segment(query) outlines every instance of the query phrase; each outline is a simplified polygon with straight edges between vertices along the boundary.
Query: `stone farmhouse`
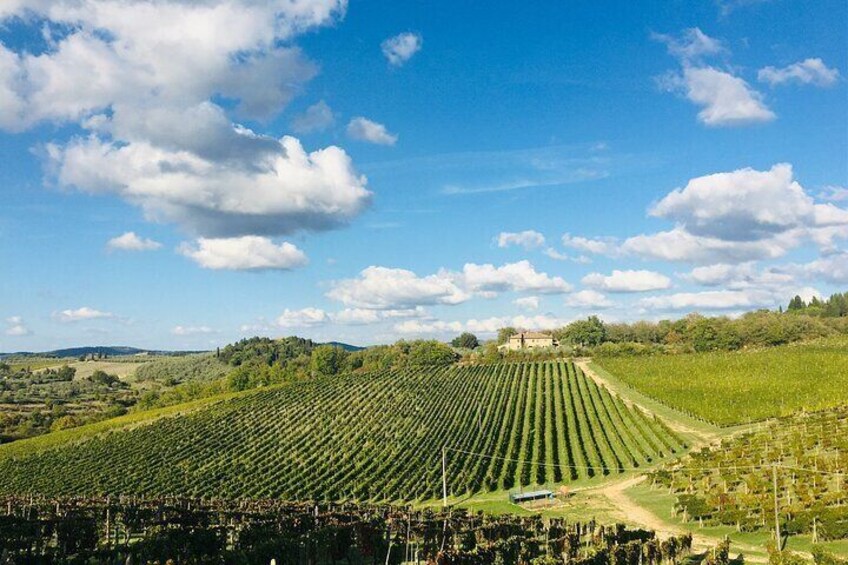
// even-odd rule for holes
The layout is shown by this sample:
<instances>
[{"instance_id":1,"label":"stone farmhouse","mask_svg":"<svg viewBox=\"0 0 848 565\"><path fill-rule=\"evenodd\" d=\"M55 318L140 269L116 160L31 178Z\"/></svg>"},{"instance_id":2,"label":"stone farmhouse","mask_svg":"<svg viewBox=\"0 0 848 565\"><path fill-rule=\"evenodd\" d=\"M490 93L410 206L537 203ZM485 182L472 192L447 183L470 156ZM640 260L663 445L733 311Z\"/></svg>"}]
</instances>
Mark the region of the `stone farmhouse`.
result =
<instances>
[{"instance_id":1,"label":"stone farmhouse","mask_svg":"<svg viewBox=\"0 0 848 565\"><path fill-rule=\"evenodd\" d=\"M509 338L507 342L497 348L502 351L507 351L538 348L555 347L560 344L549 334L538 332L527 331L514 334Z\"/></svg>"}]
</instances>

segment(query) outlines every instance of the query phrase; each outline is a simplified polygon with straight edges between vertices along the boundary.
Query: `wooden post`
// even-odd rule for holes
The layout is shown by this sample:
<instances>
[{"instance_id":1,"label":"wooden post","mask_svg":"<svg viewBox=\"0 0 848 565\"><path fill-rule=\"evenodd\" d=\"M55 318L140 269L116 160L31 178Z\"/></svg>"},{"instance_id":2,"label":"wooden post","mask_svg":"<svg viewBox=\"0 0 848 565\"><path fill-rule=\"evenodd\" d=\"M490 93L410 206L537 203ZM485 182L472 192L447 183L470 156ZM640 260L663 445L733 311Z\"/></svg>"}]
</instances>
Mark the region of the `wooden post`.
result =
<instances>
[{"instance_id":1,"label":"wooden post","mask_svg":"<svg viewBox=\"0 0 848 565\"><path fill-rule=\"evenodd\" d=\"M443 507L447 507L447 493L446 470L446 448L444 445L442 448L442 472L443 494Z\"/></svg>"},{"instance_id":2,"label":"wooden post","mask_svg":"<svg viewBox=\"0 0 848 565\"><path fill-rule=\"evenodd\" d=\"M775 533L778 553L782 551L781 544L781 538L779 522L778 497L777 486L777 465L776 463L772 465L773 477L773 488L774 504L775 526Z\"/></svg>"}]
</instances>

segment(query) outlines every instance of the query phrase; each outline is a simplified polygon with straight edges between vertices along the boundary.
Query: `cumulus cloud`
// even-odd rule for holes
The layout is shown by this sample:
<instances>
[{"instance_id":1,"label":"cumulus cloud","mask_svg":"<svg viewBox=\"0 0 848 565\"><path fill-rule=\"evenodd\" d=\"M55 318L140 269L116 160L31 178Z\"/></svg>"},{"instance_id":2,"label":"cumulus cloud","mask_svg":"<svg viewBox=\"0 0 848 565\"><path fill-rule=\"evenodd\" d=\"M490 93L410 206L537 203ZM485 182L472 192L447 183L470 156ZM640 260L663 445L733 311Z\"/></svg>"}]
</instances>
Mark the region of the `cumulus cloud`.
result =
<instances>
[{"instance_id":1,"label":"cumulus cloud","mask_svg":"<svg viewBox=\"0 0 848 565\"><path fill-rule=\"evenodd\" d=\"M735 126L774 120L776 116L766 105L761 94L752 88L744 79L729 72L703 63L704 58L721 53L724 49L720 41L710 37L697 28L693 28L684 31L679 37L654 33L653 38L665 43L670 54L679 60L682 68L680 72L670 72L658 78L658 83L665 90L682 93L692 102L702 108L698 115L699 121L708 126Z\"/></svg>"},{"instance_id":2,"label":"cumulus cloud","mask_svg":"<svg viewBox=\"0 0 848 565\"><path fill-rule=\"evenodd\" d=\"M57 312L54 312L53 317L57 320L65 323L103 319L115 318L113 313L98 310L87 306L84 306L77 309L68 309Z\"/></svg>"},{"instance_id":3,"label":"cumulus cloud","mask_svg":"<svg viewBox=\"0 0 848 565\"><path fill-rule=\"evenodd\" d=\"M649 209L649 214L675 222L673 229L628 237L621 244L611 238L589 239L564 235L562 244L594 253L601 253L608 256L633 255L648 259L697 263L706 265L721 263L738 264L760 259L775 259L808 242L815 243L824 254L838 252L837 241L848 239L848 210L831 203L817 203L794 178L791 164L782 163L764 171L747 168L693 178L684 187L673 190ZM841 193L837 188L821 196L837 202Z\"/></svg>"},{"instance_id":4,"label":"cumulus cloud","mask_svg":"<svg viewBox=\"0 0 848 565\"><path fill-rule=\"evenodd\" d=\"M533 230L526 230L521 232L501 232L496 238L498 247L505 248L514 245L523 247L529 249L540 247L545 244L545 238L543 234Z\"/></svg>"},{"instance_id":5,"label":"cumulus cloud","mask_svg":"<svg viewBox=\"0 0 848 565\"><path fill-rule=\"evenodd\" d=\"M233 121L241 117L264 120L275 117L318 70L291 42L302 32L334 22L345 14L345 0L315 0L310 2L230 0L139 2L112 3L93 0L59 0L50 3L27 0L4 6L0 21L16 18L42 26L48 38L46 51L37 53L0 46L0 128L19 132L43 122L79 125L84 134L48 145L43 152L50 177L55 183L89 192L115 194L142 208L149 219L173 222L201 236L274 235L301 230L329 229L345 224L368 204L370 195L345 152L336 146L306 153L295 138L275 139L255 133Z\"/></svg>"},{"instance_id":6,"label":"cumulus cloud","mask_svg":"<svg viewBox=\"0 0 848 565\"><path fill-rule=\"evenodd\" d=\"M189 336L213 334L215 330L207 326L186 326L178 325L171 329L171 334L178 336Z\"/></svg>"},{"instance_id":7,"label":"cumulus cloud","mask_svg":"<svg viewBox=\"0 0 848 565\"><path fill-rule=\"evenodd\" d=\"M271 235L290 233L302 229L328 229L342 225L360 213L370 200L370 193L365 187L365 178L357 175L347 154L335 146L307 153L297 139L285 135L280 141L271 140L276 149L252 164L210 160L184 150L170 151L143 141L120 146L94 137L73 140L64 147L52 145L48 147L51 160L57 164L56 177L60 185L77 187L91 193L117 193L140 205L150 219L176 222L195 233L214 236L226 236L252 234ZM238 137L255 137L250 132L239 132Z\"/></svg>"},{"instance_id":8,"label":"cumulus cloud","mask_svg":"<svg viewBox=\"0 0 848 565\"><path fill-rule=\"evenodd\" d=\"M802 274L810 278L818 280L823 280L836 285L843 285L848 284L848 252L842 252L819 258L800 267Z\"/></svg>"},{"instance_id":9,"label":"cumulus cloud","mask_svg":"<svg viewBox=\"0 0 848 565\"><path fill-rule=\"evenodd\" d=\"M680 226L671 230L648 234L640 234L626 239L620 247L625 254L637 255L643 258L667 261L701 263L730 262L743 262L757 259L776 258L783 256L788 250L799 245L802 240L801 234L793 231L760 240L747 241L725 240L719 238L693 235Z\"/></svg>"},{"instance_id":10,"label":"cumulus cloud","mask_svg":"<svg viewBox=\"0 0 848 565\"><path fill-rule=\"evenodd\" d=\"M759 307L770 306L775 303L775 298L771 293L755 290L751 291L743 290L720 290L716 291L690 292L644 298L640 300L640 305L649 310L726 310L743 309L747 310Z\"/></svg>"},{"instance_id":11,"label":"cumulus cloud","mask_svg":"<svg viewBox=\"0 0 848 565\"><path fill-rule=\"evenodd\" d=\"M810 58L778 69L770 65L758 71L758 81L767 83L772 87L788 83L807 84L822 87L832 86L838 80L839 74L838 70L834 68L828 68L820 58Z\"/></svg>"},{"instance_id":12,"label":"cumulus cloud","mask_svg":"<svg viewBox=\"0 0 848 565\"><path fill-rule=\"evenodd\" d=\"M345 325L367 325L377 323L383 319L383 313L377 310L373 310L358 308L347 308L333 314L331 319L335 322Z\"/></svg>"},{"instance_id":13,"label":"cumulus cloud","mask_svg":"<svg viewBox=\"0 0 848 565\"><path fill-rule=\"evenodd\" d=\"M502 292L533 292L551 294L569 292L572 287L562 278L537 271L528 260L500 265L466 263L460 272L442 269L436 273L422 277L409 270L374 266L364 269L357 278L340 280L334 283L326 296L349 307L379 310L407 310L413 308L434 305L455 305L466 301L474 296L493 297Z\"/></svg>"},{"instance_id":14,"label":"cumulus cloud","mask_svg":"<svg viewBox=\"0 0 848 565\"><path fill-rule=\"evenodd\" d=\"M348 136L354 139L382 145L394 145L399 137L390 133L384 125L373 121L363 117L354 117L348 124L346 129Z\"/></svg>"},{"instance_id":15,"label":"cumulus cloud","mask_svg":"<svg viewBox=\"0 0 848 565\"><path fill-rule=\"evenodd\" d=\"M350 307L382 310L405 309L428 305L445 304L457 304L467 300L471 296L458 286L450 275L443 273L420 277L410 270L374 266L362 270L357 278L338 281L334 283L327 296Z\"/></svg>"},{"instance_id":16,"label":"cumulus cloud","mask_svg":"<svg viewBox=\"0 0 848 565\"><path fill-rule=\"evenodd\" d=\"M600 273L590 273L582 279L582 284L598 289L614 292L641 292L668 289L671 285L671 279L660 273L647 270L613 270L610 275L604 275Z\"/></svg>"},{"instance_id":17,"label":"cumulus cloud","mask_svg":"<svg viewBox=\"0 0 848 565\"><path fill-rule=\"evenodd\" d=\"M721 286L725 288L734 289L776 287L783 288L794 284L795 278L791 273L773 269L758 270L755 263L749 262L740 264L730 264L722 263L697 267L687 274L681 277L685 280L703 286Z\"/></svg>"},{"instance_id":18,"label":"cumulus cloud","mask_svg":"<svg viewBox=\"0 0 848 565\"><path fill-rule=\"evenodd\" d=\"M561 237L562 245L566 247L575 249L584 253L596 254L609 256L615 254L618 247L618 243L616 239L611 237L593 238L589 238L578 236L573 236L567 233Z\"/></svg>"},{"instance_id":19,"label":"cumulus cloud","mask_svg":"<svg viewBox=\"0 0 848 565\"><path fill-rule=\"evenodd\" d=\"M776 116L766 105L761 94L755 90L743 79L730 73L710 66L684 68L682 74L669 74L660 79L660 83L666 90L683 92L690 101L702 108L697 116L699 121L708 126L734 126L773 121Z\"/></svg>"},{"instance_id":20,"label":"cumulus cloud","mask_svg":"<svg viewBox=\"0 0 848 565\"><path fill-rule=\"evenodd\" d=\"M381 43L381 49L383 54L392 66L401 66L405 63L416 53L421 50L423 43L423 39L420 34L409 32L405 32L389 38L385 40Z\"/></svg>"},{"instance_id":21,"label":"cumulus cloud","mask_svg":"<svg viewBox=\"0 0 848 565\"><path fill-rule=\"evenodd\" d=\"M499 267L489 264L476 264L470 263L463 266L462 279L466 287L472 292L485 294L506 291L514 291L519 292L526 291L552 294L569 292L572 288L563 278L536 271L535 267L527 260L514 263L509 263Z\"/></svg>"},{"instance_id":22,"label":"cumulus cloud","mask_svg":"<svg viewBox=\"0 0 848 565\"><path fill-rule=\"evenodd\" d=\"M107 243L107 248L110 250L135 251L142 251L155 250L161 248L161 243L155 241L147 238L143 238L132 232L128 232L111 239Z\"/></svg>"},{"instance_id":23,"label":"cumulus cloud","mask_svg":"<svg viewBox=\"0 0 848 565\"><path fill-rule=\"evenodd\" d=\"M242 236L231 238L200 238L193 244L185 243L180 246L179 252L204 268L216 270L288 270L303 266L307 263L307 256L294 245L288 242L276 244L268 238L259 236Z\"/></svg>"},{"instance_id":24,"label":"cumulus cloud","mask_svg":"<svg viewBox=\"0 0 848 565\"><path fill-rule=\"evenodd\" d=\"M597 291L588 289L573 293L567 296L565 300L565 305L574 308L594 308L601 309L613 307L614 303L603 294Z\"/></svg>"},{"instance_id":25,"label":"cumulus cloud","mask_svg":"<svg viewBox=\"0 0 848 565\"><path fill-rule=\"evenodd\" d=\"M277 326L283 328L305 328L322 325L326 323L330 320L330 316L322 309L311 307L295 310L285 309L283 313L275 320Z\"/></svg>"},{"instance_id":26,"label":"cumulus cloud","mask_svg":"<svg viewBox=\"0 0 848 565\"><path fill-rule=\"evenodd\" d=\"M748 168L694 178L684 188L674 190L650 209L651 215L673 220L687 229L691 234L733 241L757 241L796 228L848 224L848 212L831 204L816 204L793 177L792 165L780 163L765 172Z\"/></svg>"},{"instance_id":27,"label":"cumulus cloud","mask_svg":"<svg viewBox=\"0 0 848 565\"><path fill-rule=\"evenodd\" d=\"M513 303L517 306L524 309L532 311L534 310L538 310L540 304L540 300L538 296L530 296L526 297L522 297L514 300Z\"/></svg>"},{"instance_id":28,"label":"cumulus cloud","mask_svg":"<svg viewBox=\"0 0 848 565\"><path fill-rule=\"evenodd\" d=\"M568 324L571 320L541 314L532 316L496 317L481 319L471 319L464 321L423 320L408 320L395 325L394 330L399 333L423 336L428 335L441 335L466 331L478 334L494 335L500 328L508 326L525 329L549 330L558 328Z\"/></svg>"},{"instance_id":29,"label":"cumulus cloud","mask_svg":"<svg viewBox=\"0 0 848 565\"><path fill-rule=\"evenodd\" d=\"M335 118L332 110L326 102L322 100L308 107L303 114L296 116L292 121L292 129L297 133L304 134L322 131L331 126L334 122Z\"/></svg>"},{"instance_id":30,"label":"cumulus cloud","mask_svg":"<svg viewBox=\"0 0 848 565\"><path fill-rule=\"evenodd\" d=\"M21 316L12 316L5 319L5 320L7 326L4 331L4 335L12 337L21 337L29 335L33 332L26 326L26 324Z\"/></svg>"}]
</instances>

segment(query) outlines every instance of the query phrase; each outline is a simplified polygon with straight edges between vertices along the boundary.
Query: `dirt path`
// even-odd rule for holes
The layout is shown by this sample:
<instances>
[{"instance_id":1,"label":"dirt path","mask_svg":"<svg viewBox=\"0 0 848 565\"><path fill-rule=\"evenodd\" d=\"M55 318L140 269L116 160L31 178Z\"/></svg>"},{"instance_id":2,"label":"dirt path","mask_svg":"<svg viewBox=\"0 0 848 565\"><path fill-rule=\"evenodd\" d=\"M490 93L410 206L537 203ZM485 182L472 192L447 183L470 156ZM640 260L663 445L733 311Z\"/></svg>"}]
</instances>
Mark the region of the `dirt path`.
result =
<instances>
[{"instance_id":1,"label":"dirt path","mask_svg":"<svg viewBox=\"0 0 848 565\"><path fill-rule=\"evenodd\" d=\"M645 481L647 477L643 475L638 476L600 486L594 490L594 494L604 497L631 522L645 529L653 530L661 537L668 537L681 535L690 531L680 526L670 524L643 507L638 505L626 495L625 491L630 488ZM747 562L766 563L767 559L756 554L762 554L764 549L754 546L732 542L731 549L732 555L740 551L744 553ZM722 539L701 535L693 532L693 547L699 551L705 551L715 547Z\"/></svg>"}]
</instances>

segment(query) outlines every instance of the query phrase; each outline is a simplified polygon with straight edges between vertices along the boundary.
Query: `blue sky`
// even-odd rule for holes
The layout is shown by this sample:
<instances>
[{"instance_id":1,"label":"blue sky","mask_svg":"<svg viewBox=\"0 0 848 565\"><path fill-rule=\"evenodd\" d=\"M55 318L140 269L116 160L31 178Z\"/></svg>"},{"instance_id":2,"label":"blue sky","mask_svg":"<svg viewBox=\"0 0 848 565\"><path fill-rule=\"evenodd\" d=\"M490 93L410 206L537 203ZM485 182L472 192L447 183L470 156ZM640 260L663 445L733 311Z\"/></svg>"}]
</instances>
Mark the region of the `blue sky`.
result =
<instances>
[{"instance_id":1,"label":"blue sky","mask_svg":"<svg viewBox=\"0 0 848 565\"><path fill-rule=\"evenodd\" d=\"M841 1L548 2L518 9L513 3L201 0L145 2L11 0L0 6L0 264L0 351L37 350L84 344L126 344L155 348L206 348L251 335L298 335L368 344L414 337L446 338L466 329L487 337L503 324L547 329L593 313L611 321L678 317L692 311L723 315L785 303L793 295L830 295L848 284L848 30L848 7Z\"/></svg>"}]
</instances>

